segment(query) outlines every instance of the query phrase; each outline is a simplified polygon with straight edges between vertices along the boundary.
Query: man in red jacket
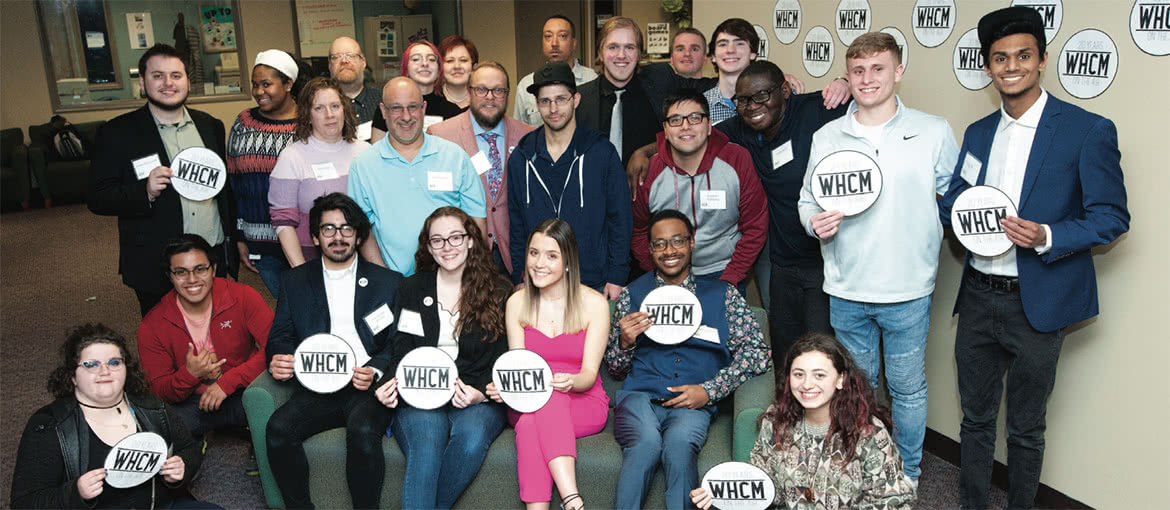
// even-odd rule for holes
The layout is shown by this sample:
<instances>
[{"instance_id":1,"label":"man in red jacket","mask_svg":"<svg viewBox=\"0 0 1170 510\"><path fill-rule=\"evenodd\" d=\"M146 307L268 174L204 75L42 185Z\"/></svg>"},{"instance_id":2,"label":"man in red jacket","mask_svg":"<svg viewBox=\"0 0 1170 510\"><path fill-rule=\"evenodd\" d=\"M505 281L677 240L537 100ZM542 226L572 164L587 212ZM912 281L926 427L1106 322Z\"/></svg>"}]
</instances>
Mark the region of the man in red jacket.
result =
<instances>
[{"instance_id":1,"label":"man in red jacket","mask_svg":"<svg viewBox=\"0 0 1170 510\"><path fill-rule=\"evenodd\" d=\"M246 418L241 397L244 388L266 368L265 346L274 314L257 291L246 285L215 276L216 265L209 257L212 248L201 236L185 233L169 242L163 251L164 271L174 287L143 319L138 329L138 351L152 393L172 406L189 431L196 437L218 427L246 425Z\"/></svg>"}]
</instances>

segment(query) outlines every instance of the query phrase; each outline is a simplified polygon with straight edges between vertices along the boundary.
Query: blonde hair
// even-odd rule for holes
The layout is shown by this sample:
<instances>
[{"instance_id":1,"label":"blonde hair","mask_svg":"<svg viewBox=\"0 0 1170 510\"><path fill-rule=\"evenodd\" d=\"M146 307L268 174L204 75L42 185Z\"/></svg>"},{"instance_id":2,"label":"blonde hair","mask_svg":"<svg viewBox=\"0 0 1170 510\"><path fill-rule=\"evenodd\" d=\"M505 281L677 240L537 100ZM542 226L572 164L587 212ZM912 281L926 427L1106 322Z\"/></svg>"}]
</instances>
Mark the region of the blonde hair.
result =
<instances>
[{"instance_id":1,"label":"blonde hair","mask_svg":"<svg viewBox=\"0 0 1170 510\"><path fill-rule=\"evenodd\" d=\"M849 46L846 53L846 60L850 59L865 58L884 51L889 51L893 54L895 63L901 63L902 59L902 51L894 37L886 33L880 32L868 32L857 37Z\"/></svg>"},{"instance_id":2,"label":"blonde hair","mask_svg":"<svg viewBox=\"0 0 1170 510\"><path fill-rule=\"evenodd\" d=\"M646 58L643 35L637 23L630 18L622 16L617 16L608 19L598 32L597 39L597 50L596 63L600 66L606 40L611 33L619 29L628 28L632 30L635 36L638 51L639 59Z\"/></svg>"},{"instance_id":3,"label":"blonde hair","mask_svg":"<svg viewBox=\"0 0 1170 510\"><path fill-rule=\"evenodd\" d=\"M563 318L563 333L575 333L585 328L583 309L577 242L573 231L567 222L558 218L550 218L539 224L528 237L526 246L530 246L533 238L538 232L557 242L566 271L564 278L566 287L566 300ZM530 275L526 275L524 286L526 300L521 301L520 325L537 327L540 301L540 289L534 286ZM527 274L527 260L525 260L525 271Z\"/></svg>"}]
</instances>

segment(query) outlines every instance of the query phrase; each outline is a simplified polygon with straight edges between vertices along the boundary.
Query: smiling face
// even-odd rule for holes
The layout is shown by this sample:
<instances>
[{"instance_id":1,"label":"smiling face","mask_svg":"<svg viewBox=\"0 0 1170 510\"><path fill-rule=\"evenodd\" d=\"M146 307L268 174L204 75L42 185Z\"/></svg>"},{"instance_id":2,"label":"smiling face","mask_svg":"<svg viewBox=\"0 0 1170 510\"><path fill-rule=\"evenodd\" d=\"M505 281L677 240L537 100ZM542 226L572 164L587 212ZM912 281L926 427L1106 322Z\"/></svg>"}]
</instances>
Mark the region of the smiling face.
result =
<instances>
[{"instance_id":1,"label":"smiling face","mask_svg":"<svg viewBox=\"0 0 1170 510\"><path fill-rule=\"evenodd\" d=\"M805 409L806 413L813 413L822 414L827 417L830 403L837 390L842 389L844 384L844 375L839 373L828 356L824 353L817 351L809 351L798 356L793 360L789 373L789 385L793 395L796 399Z\"/></svg>"},{"instance_id":2,"label":"smiling face","mask_svg":"<svg viewBox=\"0 0 1170 510\"><path fill-rule=\"evenodd\" d=\"M659 220L650 227L650 240L651 252L655 266L659 274L667 284L680 285L688 274L694 242L685 225L682 221L674 218ZM678 248L673 247L672 241L685 240L684 245ZM664 248L660 252L654 245L660 245Z\"/></svg>"},{"instance_id":3,"label":"smiling face","mask_svg":"<svg viewBox=\"0 0 1170 510\"><path fill-rule=\"evenodd\" d=\"M76 367L73 378L76 396L81 401L91 405L107 405L120 399L123 393L126 377L126 366L124 362L115 369L110 369L107 362L113 358L124 358L124 354L115 344L98 341L87 346L80 353L79 362L85 362L89 360L95 360L100 363L93 371L80 365Z\"/></svg>"},{"instance_id":4,"label":"smiling face","mask_svg":"<svg viewBox=\"0 0 1170 510\"><path fill-rule=\"evenodd\" d=\"M315 93L311 105L310 118L312 134L318 138L327 141L336 141L340 139L344 125L344 111L339 94L332 87L319 90Z\"/></svg>"},{"instance_id":5,"label":"smiling face","mask_svg":"<svg viewBox=\"0 0 1170 510\"><path fill-rule=\"evenodd\" d=\"M1040 93L1041 73L1046 69L1047 53L1041 54L1034 35L1020 33L1001 38L992 43L985 69L1001 96L1009 98L1032 96L1038 97Z\"/></svg>"},{"instance_id":6,"label":"smiling face","mask_svg":"<svg viewBox=\"0 0 1170 510\"><path fill-rule=\"evenodd\" d=\"M408 56L408 76L421 86L432 86L437 80L439 76L439 70L438 57L432 49L425 44L417 44L412 47Z\"/></svg>"},{"instance_id":7,"label":"smiling face","mask_svg":"<svg viewBox=\"0 0 1170 510\"><path fill-rule=\"evenodd\" d=\"M443 61L443 74L445 83L454 86L462 86L467 84L473 65L470 54L464 46L457 46L447 51Z\"/></svg>"},{"instance_id":8,"label":"smiling face","mask_svg":"<svg viewBox=\"0 0 1170 510\"><path fill-rule=\"evenodd\" d=\"M623 87L631 80L636 69L639 57L638 41L633 28L623 27L611 31L601 45L603 69L605 75L614 86Z\"/></svg>"},{"instance_id":9,"label":"smiling face","mask_svg":"<svg viewBox=\"0 0 1170 510\"><path fill-rule=\"evenodd\" d=\"M559 18L548 19L544 25L542 33L542 50L548 61L565 62L570 62L575 53L576 45L576 40L572 35L571 27L567 21Z\"/></svg>"},{"instance_id":10,"label":"smiling face","mask_svg":"<svg viewBox=\"0 0 1170 510\"><path fill-rule=\"evenodd\" d=\"M149 102L156 107L165 110L172 111L182 107L189 94L189 82L183 62L178 58L161 55L155 55L147 60L145 68L142 72L140 79L140 83L147 96Z\"/></svg>"},{"instance_id":11,"label":"smiling face","mask_svg":"<svg viewBox=\"0 0 1170 510\"><path fill-rule=\"evenodd\" d=\"M886 105L891 101L895 101L896 85L902 79L903 67L892 52L885 50L863 57L847 59L847 75L852 96L861 108L873 108Z\"/></svg>"},{"instance_id":12,"label":"smiling face","mask_svg":"<svg viewBox=\"0 0 1170 510\"><path fill-rule=\"evenodd\" d=\"M701 155L705 151L710 133L711 125L709 117L704 116L699 124L692 125L686 117L696 114L705 115L702 106L692 101L682 101L670 107L667 112L667 121L663 122L665 136L676 159L681 156ZM677 116L681 118L682 122L677 128L670 126L668 120Z\"/></svg>"},{"instance_id":13,"label":"smiling face","mask_svg":"<svg viewBox=\"0 0 1170 510\"><path fill-rule=\"evenodd\" d=\"M506 111L508 102L508 94L498 98L491 90L502 89L507 90L509 86L506 75L498 69L484 66L473 72L468 84L473 88L486 88L490 92L485 96L480 96L474 91L470 93L470 101L469 106L472 114L481 127L488 129L492 129L499 123Z\"/></svg>"},{"instance_id":14,"label":"smiling face","mask_svg":"<svg viewBox=\"0 0 1170 510\"><path fill-rule=\"evenodd\" d=\"M730 74L736 74L743 71L751 62L757 58L757 54L751 51L749 41L727 32L722 32L715 35L715 48L713 58L713 63L721 73Z\"/></svg>"},{"instance_id":15,"label":"smiling face","mask_svg":"<svg viewBox=\"0 0 1170 510\"><path fill-rule=\"evenodd\" d=\"M697 78L702 78L702 70L705 60L703 39L697 35L690 33L680 33L674 39L670 59L671 65L677 74L684 77Z\"/></svg>"},{"instance_id":16,"label":"smiling face","mask_svg":"<svg viewBox=\"0 0 1170 510\"><path fill-rule=\"evenodd\" d=\"M564 280L566 272L563 256L559 245L554 238L538 232L533 234L528 247L526 262L526 269L529 279L536 288L543 289L555 284Z\"/></svg>"},{"instance_id":17,"label":"smiling face","mask_svg":"<svg viewBox=\"0 0 1170 510\"><path fill-rule=\"evenodd\" d=\"M442 216L432 220L429 231L429 241L428 250L440 269L450 272L454 272L463 268L467 262L469 251L474 241L467 233L466 229L460 220L453 216ZM442 241L440 248L434 247ZM452 246L457 243L460 246Z\"/></svg>"},{"instance_id":18,"label":"smiling face","mask_svg":"<svg viewBox=\"0 0 1170 510\"><path fill-rule=\"evenodd\" d=\"M215 276L215 267L202 250L193 249L172 256L169 265L171 272L170 279L180 300L192 306L198 306L210 298ZM182 268L187 272L183 277L175 276L174 271Z\"/></svg>"},{"instance_id":19,"label":"smiling face","mask_svg":"<svg viewBox=\"0 0 1170 510\"><path fill-rule=\"evenodd\" d=\"M406 79L400 77L391 80L386 86L383 93L383 103L380 107L388 125L391 141L404 146L420 142L423 126L422 120L425 112L425 104L418 86Z\"/></svg>"},{"instance_id":20,"label":"smiling face","mask_svg":"<svg viewBox=\"0 0 1170 510\"><path fill-rule=\"evenodd\" d=\"M754 101L748 101L744 106L736 105L737 112L745 123L752 129L761 133L771 133L777 129L784 115L785 109L790 92L786 83L777 84L768 74L755 74L748 76L742 76L737 80L735 96L746 98L754 97L767 91L768 99L762 103L758 104Z\"/></svg>"},{"instance_id":21,"label":"smiling face","mask_svg":"<svg viewBox=\"0 0 1170 510\"><path fill-rule=\"evenodd\" d=\"M292 100L291 94L292 82L284 83L280 74L274 69L265 65L256 65L253 69L251 81L252 89L252 96L256 102L261 112L267 113L281 110Z\"/></svg>"}]
</instances>

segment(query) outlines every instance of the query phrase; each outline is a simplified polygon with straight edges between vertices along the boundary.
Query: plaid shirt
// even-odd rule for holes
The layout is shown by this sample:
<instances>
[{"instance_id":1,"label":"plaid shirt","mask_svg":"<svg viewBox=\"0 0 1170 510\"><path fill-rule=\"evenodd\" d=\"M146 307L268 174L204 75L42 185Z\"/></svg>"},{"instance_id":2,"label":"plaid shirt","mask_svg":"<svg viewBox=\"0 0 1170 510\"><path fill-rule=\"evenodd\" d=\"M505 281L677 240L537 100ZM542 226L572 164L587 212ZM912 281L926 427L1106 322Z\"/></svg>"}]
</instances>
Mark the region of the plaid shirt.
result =
<instances>
[{"instance_id":1,"label":"plaid shirt","mask_svg":"<svg viewBox=\"0 0 1170 510\"><path fill-rule=\"evenodd\" d=\"M722 97L718 85L706 91L704 95L708 102L710 113L710 118L712 125L717 124L736 115L734 107L728 105L727 101Z\"/></svg>"}]
</instances>

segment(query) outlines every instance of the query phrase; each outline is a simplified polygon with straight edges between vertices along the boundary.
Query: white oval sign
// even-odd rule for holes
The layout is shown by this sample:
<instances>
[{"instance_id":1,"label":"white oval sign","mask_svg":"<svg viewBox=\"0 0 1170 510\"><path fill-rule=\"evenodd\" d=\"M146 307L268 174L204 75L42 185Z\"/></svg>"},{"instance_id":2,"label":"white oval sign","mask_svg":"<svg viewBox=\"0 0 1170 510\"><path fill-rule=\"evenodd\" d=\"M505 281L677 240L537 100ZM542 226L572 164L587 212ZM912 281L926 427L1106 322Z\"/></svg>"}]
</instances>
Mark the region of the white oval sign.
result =
<instances>
[{"instance_id":1,"label":"white oval sign","mask_svg":"<svg viewBox=\"0 0 1170 510\"><path fill-rule=\"evenodd\" d=\"M901 51L901 64L903 67L903 72L905 72L908 63L909 49L905 36L900 29L891 26L880 29L880 32L891 35L895 40Z\"/></svg>"},{"instance_id":2,"label":"white oval sign","mask_svg":"<svg viewBox=\"0 0 1170 510\"><path fill-rule=\"evenodd\" d=\"M809 30L805 37L802 55L802 61L807 72L814 77L821 77L828 73L832 65L835 52L832 36L824 26L815 26Z\"/></svg>"},{"instance_id":3,"label":"white oval sign","mask_svg":"<svg viewBox=\"0 0 1170 510\"><path fill-rule=\"evenodd\" d=\"M702 310L698 298L686 288L675 285L665 285L647 293L638 310L649 315L653 325L644 333L652 340L660 344L671 345L683 343L694 335L702 323Z\"/></svg>"},{"instance_id":4,"label":"white oval sign","mask_svg":"<svg viewBox=\"0 0 1170 510\"><path fill-rule=\"evenodd\" d=\"M831 154L820 160L814 168L810 185L815 200L820 207L826 211L839 210L844 216L852 216L867 210L880 196L883 183L882 174L876 162L867 155L857 151L843 150Z\"/></svg>"},{"instance_id":5,"label":"white oval sign","mask_svg":"<svg viewBox=\"0 0 1170 510\"><path fill-rule=\"evenodd\" d=\"M496 361L492 370L492 380L505 404L517 412L528 413L540 410L550 399L553 391L552 382L553 373L548 363L538 353L524 349L513 349L503 354Z\"/></svg>"},{"instance_id":6,"label":"white oval sign","mask_svg":"<svg viewBox=\"0 0 1170 510\"><path fill-rule=\"evenodd\" d=\"M1016 206L1006 194L994 187L982 185L972 187L961 193L956 199L953 205L951 215L952 228L961 244L974 254L987 257L993 257L1005 253L1013 247L1013 243L1008 239L1001 224L1002 219L1009 216L1017 216Z\"/></svg>"},{"instance_id":7,"label":"white oval sign","mask_svg":"<svg viewBox=\"0 0 1170 510\"><path fill-rule=\"evenodd\" d=\"M759 45L757 53L758 59L767 59L769 48L769 36L764 27L755 23L753 26L759 40Z\"/></svg>"},{"instance_id":8,"label":"white oval sign","mask_svg":"<svg viewBox=\"0 0 1170 510\"><path fill-rule=\"evenodd\" d=\"M1069 94L1080 99L1091 99L1105 92L1113 82L1119 67L1119 57L1117 49L1111 38L1102 31L1094 29L1085 29L1078 32L1068 39L1061 51L1057 63L1060 84Z\"/></svg>"},{"instance_id":9,"label":"white oval sign","mask_svg":"<svg viewBox=\"0 0 1170 510\"><path fill-rule=\"evenodd\" d=\"M160 471L168 455L168 448L165 439L154 432L139 432L128 436L121 440L111 449L104 462L106 473L105 482L115 488L130 488L141 484L149 480Z\"/></svg>"},{"instance_id":10,"label":"white oval sign","mask_svg":"<svg viewBox=\"0 0 1170 510\"><path fill-rule=\"evenodd\" d=\"M992 81L984 69L984 60L980 52L981 46L978 36L977 29L973 28L962 35L956 44L953 57L953 69L958 82L965 88L972 90L982 90Z\"/></svg>"},{"instance_id":11,"label":"white oval sign","mask_svg":"<svg viewBox=\"0 0 1170 510\"><path fill-rule=\"evenodd\" d=\"M1129 27L1132 39L1139 48L1145 53L1156 56L1164 56L1170 54L1170 3L1165 0L1136 0L1131 11Z\"/></svg>"},{"instance_id":12,"label":"white oval sign","mask_svg":"<svg viewBox=\"0 0 1170 510\"><path fill-rule=\"evenodd\" d=\"M1061 26L1063 18L1063 5L1062 0L1013 0L1010 6L1021 6L1037 10L1041 17L1044 24L1045 34L1047 43L1051 43L1058 32Z\"/></svg>"},{"instance_id":13,"label":"white oval sign","mask_svg":"<svg viewBox=\"0 0 1170 510\"><path fill-rule=\"evenodd\" d=\"M454 395L458 373L454 360L444 351L436 347L423 346L413 349L402 358L396 371L398 391L402 398L412 407L425 410L436 409L446 404Z\"/></svg>"},{"instance_id":14,"label":"white oval sign","mask_svg":"<svg viewBox=\"0 0 1170 510\"><path fill-rule=\"evenodd\" d=\"M294 372L298 380L305 388L318 393L330 393L340 390L352 381L353 369L357 368L355 355L349 343L339 337L326 333L321 333L308 337L299 344L294 353Z\"/></svg>"},{"instance_id":15,"label":"white oval sign","mask_svg":"<svg viewBox=\"0 0 1170 510\"><path fill-rule=\"evenodd\" d=\"M774 24L774 30L777 40L783 44L790 44L796 40L799 35L801 24L802 13L799 0L777 0L775 5L773 14Z\"/></svg>"},{"instance_id":16,"label":"white oval sign","mask_svg":"<svg viewBox=\"0 0 1170 510\"><path fill-rule=\"evenodd\" d=\"M190 200L201 201L215 197L225 186L227 179L226 167L224 161L212 150L201 147L190 147L180 152L171 163L172 174L171 183L177 193Z\"/></svg>"},{"instance_id":17,"label":"white oval sign","mask_svg":"<svg viewBox=\"0 0 1170 510\"><path fill-rule=\"evenodd\" d=\"M915 36L918 42L925 47L932 48L942 45L953 32L957 18L957 10L954 0L917 0L911 14L911 24Z\"/></svg>"},{"instance_id":18,"label":"white oval sign","mask_svg":"<svg viewBox=\"0 0 1170 510\"><path fill-rule=\"evenodd\" d=\"M712 467L704 476L700 485L709 491L713 499L713 506L723 510L766 510L775 499L776 489L771 478L762 470L754 465L742 462L725 462Z\"/></svg>"},{"instance_id":19,"label":"white oval sign","mask_svg":"<svg viewBox=\"0 0 1170 510\"><path fill-rule=\"evenodd\" d=\"M869 31L872 24L872 13L868 0L841 0L835 12L836 28L838 37L843 44L848 46L859 36Z\"/></svg>"}]
</instances>

